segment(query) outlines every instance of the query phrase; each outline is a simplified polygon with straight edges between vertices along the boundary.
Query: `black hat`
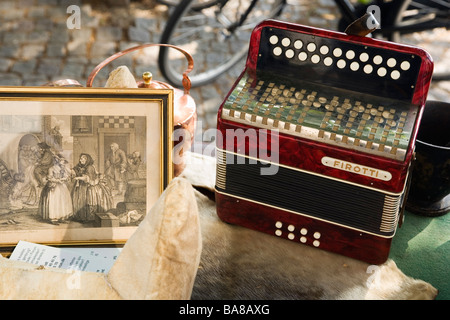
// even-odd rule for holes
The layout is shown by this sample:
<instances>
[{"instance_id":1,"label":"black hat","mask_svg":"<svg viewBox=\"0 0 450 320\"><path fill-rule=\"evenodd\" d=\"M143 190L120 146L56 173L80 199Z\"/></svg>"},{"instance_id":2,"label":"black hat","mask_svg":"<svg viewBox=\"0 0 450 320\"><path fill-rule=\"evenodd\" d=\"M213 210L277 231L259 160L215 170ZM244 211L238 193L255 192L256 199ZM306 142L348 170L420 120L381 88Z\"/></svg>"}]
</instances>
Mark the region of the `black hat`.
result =
<instances>
[{"instance_id":1,"label":"black hat","mask_svg":"<svg viewBox=\"0 0 450 320\"><path fill-rule=\"evenodd\" d=\"M45 142L41 142L37 144L40 148L45 149L50 149L50 146Z\"/></svg>"}]
</instances>

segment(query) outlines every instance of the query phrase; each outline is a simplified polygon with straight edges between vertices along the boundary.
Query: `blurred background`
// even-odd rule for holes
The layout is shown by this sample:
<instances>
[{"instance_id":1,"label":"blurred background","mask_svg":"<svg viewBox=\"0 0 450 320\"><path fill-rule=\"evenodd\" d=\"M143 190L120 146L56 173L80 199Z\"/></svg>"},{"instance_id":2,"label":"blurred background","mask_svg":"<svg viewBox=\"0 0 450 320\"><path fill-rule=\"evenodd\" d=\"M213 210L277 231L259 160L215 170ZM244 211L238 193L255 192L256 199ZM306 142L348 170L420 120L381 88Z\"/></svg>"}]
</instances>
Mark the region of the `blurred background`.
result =
<instances>
[{"instance_id":1,"label":"blurred background","mask_svg":"<svg viewBox=\"0 0 450 320\"><path fill-rule=\"evenodd\" d=\"M93 68L106 58L118 51L144 43L159 43L162 32L172 8L155 0L3 0L0 3L0 85L9 86L35 86L42 85L50 81L69 78L74 79L84 85ZM191 90L191 94L196 101L202 131L216 127L216 116L218 108L244 66L243 61L211 83ZM280 20L333 30L337 30L339 12L333 0L290 0L279 19ZM158 48L149 48L128 54L116 60L103 69L95 78L93 86L104 86L110 71L121 65L127 65L138 80L144 71L152 71L155 80L166 81L162 76L157 66ZM437 62L436 68L447 68L450 63L450 31L437 29L424 35L412 35L408 41L427 50ZM450 101L450 81L432 82L429 99ZM74 5L80 8L79 28L68 29L68 24L71 14L67 12L68 7Z\"/></svg>"}]
</instances>

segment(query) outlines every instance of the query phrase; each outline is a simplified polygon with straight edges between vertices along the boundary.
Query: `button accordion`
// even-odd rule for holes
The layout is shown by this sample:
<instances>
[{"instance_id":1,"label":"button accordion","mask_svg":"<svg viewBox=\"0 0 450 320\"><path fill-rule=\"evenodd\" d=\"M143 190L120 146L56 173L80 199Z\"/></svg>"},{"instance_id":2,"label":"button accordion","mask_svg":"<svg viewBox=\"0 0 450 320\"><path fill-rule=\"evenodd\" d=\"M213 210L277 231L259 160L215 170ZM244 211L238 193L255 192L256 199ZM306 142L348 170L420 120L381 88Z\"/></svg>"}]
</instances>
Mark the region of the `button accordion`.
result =
<instances>
[{"instance_id":1,"label":"button accordion","mask_svg":"<svg viewBox=\"0 0 450 320\"><path fill-rule=\"evenodd\" d=\"M221 220L374 264L380 264L387 260L392 240L398 225L407 193L407 183L414 152L415 141L433 70L433 62L428 53L418 48L375 39L271 20L259 24L252 32L246 65L219 109L218 118L216 193L217 213Z\"/></svg>"}]
</instances>

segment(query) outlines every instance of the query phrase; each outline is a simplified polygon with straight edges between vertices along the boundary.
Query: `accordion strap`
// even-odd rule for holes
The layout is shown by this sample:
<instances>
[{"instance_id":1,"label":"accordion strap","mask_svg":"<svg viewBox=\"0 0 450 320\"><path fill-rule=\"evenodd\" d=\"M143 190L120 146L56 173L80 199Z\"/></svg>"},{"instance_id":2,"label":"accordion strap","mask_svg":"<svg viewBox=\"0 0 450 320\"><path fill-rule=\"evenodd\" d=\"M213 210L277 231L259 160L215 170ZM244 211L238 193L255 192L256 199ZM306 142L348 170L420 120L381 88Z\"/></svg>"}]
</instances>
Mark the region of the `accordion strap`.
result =
<instances>
[{"instance_id":1,"label":"accordion strap","mask_svg":"<svg viewBox=\"0 0 450 320\"><path fill-rule=\"evenodd\" d=\"M368 12L366 14L354 21L346 28L345 33L349 35L364 36L365 36L374 31L380 26L379 22L375 18L372 13Z\"/></svg>"}]
</instances>

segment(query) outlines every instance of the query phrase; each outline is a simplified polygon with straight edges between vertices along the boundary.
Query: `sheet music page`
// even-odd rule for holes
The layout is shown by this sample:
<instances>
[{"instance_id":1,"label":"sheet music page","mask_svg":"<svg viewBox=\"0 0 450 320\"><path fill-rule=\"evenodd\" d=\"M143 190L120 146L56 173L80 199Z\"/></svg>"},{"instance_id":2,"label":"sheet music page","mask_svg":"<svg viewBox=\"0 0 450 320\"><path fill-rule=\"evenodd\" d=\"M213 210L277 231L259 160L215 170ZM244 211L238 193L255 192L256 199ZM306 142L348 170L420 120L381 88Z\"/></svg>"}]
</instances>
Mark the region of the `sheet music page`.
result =
<instances>
[{"instance_id":1,"label":"sheet music page","mask_svg":"<svg viewBox=\"0 0 450 320\"><path fill-rule=\"evenodd\" d=\"M114 263L120 253L121 248L61 248L48 246L32 243L25 241L19 241L9 258L11 260L16 260L46 267L51 267L63 269L94 272L107 273Z\"/></svg>"}]
</instances>

